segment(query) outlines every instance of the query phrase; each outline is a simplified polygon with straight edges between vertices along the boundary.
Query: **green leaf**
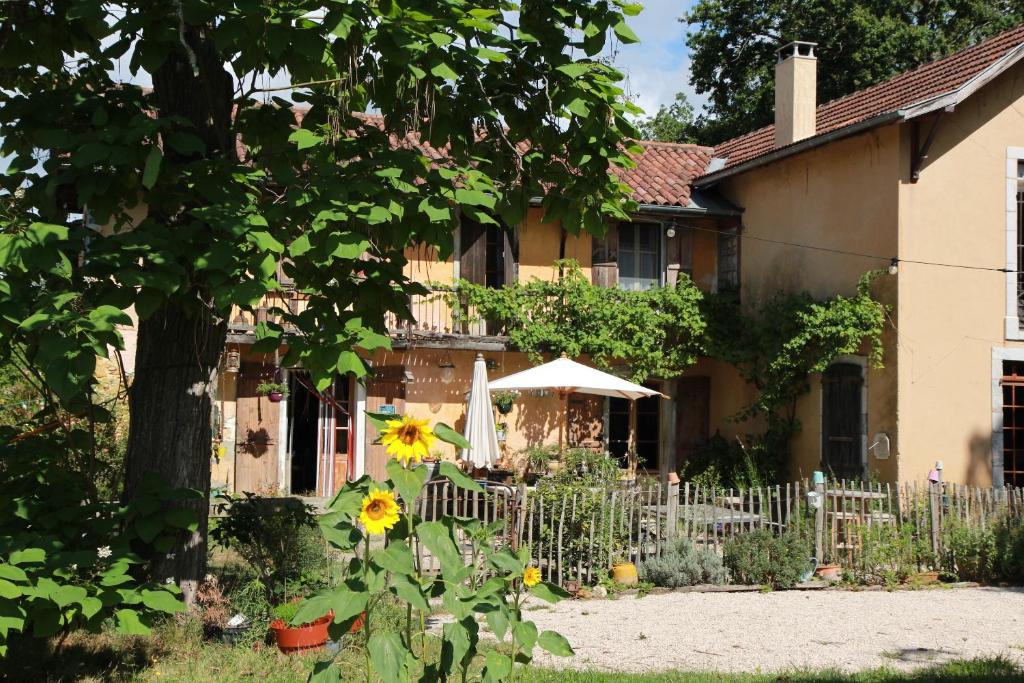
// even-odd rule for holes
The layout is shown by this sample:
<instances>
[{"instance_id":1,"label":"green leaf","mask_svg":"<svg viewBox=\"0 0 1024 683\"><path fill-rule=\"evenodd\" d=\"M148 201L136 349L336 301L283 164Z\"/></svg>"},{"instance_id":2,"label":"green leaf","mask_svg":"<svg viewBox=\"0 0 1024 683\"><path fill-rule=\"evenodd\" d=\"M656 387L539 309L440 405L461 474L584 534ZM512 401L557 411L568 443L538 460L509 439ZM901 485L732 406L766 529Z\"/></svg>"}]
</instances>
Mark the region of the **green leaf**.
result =
<instances>
[{"instance_id":1,"label":"green leaf","mask_svg":"<svg viewBox=\"0 0 1024 683\"><path fill-rule=\"evenodd\" d=\"M256 245L258 249L267 252L271 252L275 254L282 254L284 251L284 245L271 235L269 232L261 230L249 231L246 236L249 241Z\"/></svg>"},{"instance_id":2,"label":"green leaf","mask_svg":"<svg viewBox=\"0 0 1024 683\"><path fill-rule=\"evenodd\" d=\"M416 609L426 613L430 611L430 607L420 585L413 577L406 575L399 574L392 577L391 591L402 600L410 604Z\"/></svg>"},{"instance_id":3,"label":"green leaf","mask_svg":"<svg viewBox=\"0 0 1024 683\"><path fill-rule=\"evenodd\" d=\"M495 568L508 573L522 573L525 567L517 555L507 548L502 549L502 550L492 553L488 558Z\"/></svg>"},{"instance_id":4,"label":"green leaf","mask_svg":"<svg viewBox=\"0 0 1024 683\"><path fill-rule=\"evenodd\" d=\"M411 550L404 542L392 541L385 549L375 551L372 556L375 563L386 570L396 574L408 575L415 573L414 560Z\"/></svg>"},{"instance_id":5,"label":"green leaf","mask_svg":"<svg viewBox=\"0 0 1024 683\"><path fill-rule=\"evenodd\" d=\"M90 619L97 614L98 614L103 607L103 602L100 598L90 596L81 601L82 609L82 613L86 620Z\"/></svg>"},{"instance_id":6,"label":"green leaf","mask_svg":"<svg viewBox=\"0 0 1024 683\"><path fill-rule=\"evenodd\" d=\"M503 641L508 630L509 624L508 616L506 615L504 606L495 605L485 614L485 618L491 630L499 642Z\"/></svg>"},{"instance_id":7,"label":"green leaf","mask_svg":"<svg viewBox=\"0 0 1024 683\"><path fill-rule=\"evenodd\" d=\"M333 525L321 524L320 529L322 534L327 541L339 549L344 550L350 550L356 547L363 538L362 534L354 525L343 522L338 522Z\"/></svg>"},{"instance_id":8,"label":"green leaf","mask_svg":"<svg viewBox=\"0 0 1024 683\"><path fill-rule=\"evenodd\" d=\"M531 655L538 638L538 633L536 625L530 621L520 621L515 624L513 628L513 634L517 642L526 654Z\"/></svg>"},{"instance_id":9,"label":"green leaf","mask_svg":"<svg viewBox=\"0 0 1024 683\"><path fill-rule=\"evenodd\" d=\"M371 635L368 642L368 648L372 664L375 671L385 683L398 683L403 680L407 651L398 633L392 632L383 633L378 632Z\"/></svg>"},{"instance_id":10,"label":"green leaf","mask_svg":"<svg viewBox=\"0 0 1024 683\"><path fill-rule=\"evenodd\" d=\"M487 683L498 683L507 679L512 671L512 663L511 658L494 650L489 650L486 656L486 665L484 671L483 680Z\"/></svg>"},{"instance_id":11,"label":"green leaf","mask_svg":"<svg viewBox=\"0 0 1024 683\"><path fill-rule=\"evenodd\" d=\"M386 468L388 475L404 502L411 506L415 501L427 480L428 474L427 468L421 465L412 469L405 468L399 461L392 459L387 462Z\"/></svg>"},{"instance_id":12,"label":"green leaf","mask_svg":"<svg viewBox=\"0 0 1024 683\"><path fill-rule=\"evenodd\" d=\"M145 624L141 621L138 613L134 609L125 608L116 611L116 630L120 633L127 635L149 635L151 631L150 627Z\"/></svg>"},{"instance_id":13,"label":"green leaf","mask_svg":"<svg viewBox=\"0 0 1024 683\"><path fill-rule=\"evenodd\" d=\"M433 521L431 522L421 522L416 528L417 536L433 555L439 559L443 570L450 571L463 566L463 559L454 541L449 527L440 522Z\"/></svg>"},{"instance_id":14,"label":"green leaf","mask_svg":"<svg viewBox=\"0 0 1024 683\"><path fill-rule=\"evenodd\" d=\"M141 593L143 604L151 609L171 614L179 612L183 612L187 609L183 601L169 591L163 590L143 590Z\"/></svg>"},{"instance_id":15,"label":"green leaf","mask_svg":"<svg viewBox=\"0 0 1024 683\"><path fill-rule=\"evenodd\" d=\"M15 565L34 563L41 563L45 561L46 555L45 550L38 548L26 548L28 549L19 550L12 552L9 557L10 564Z\"/></svg>"},{"instance_id":16,"label":"green leaf","mask_svg":"<svg viewBox=\"0 0 1024 683\"><path fill-rule=\"evenodd\" d=\"M482 47L476 48L475 52L478 57L495 62L502 62L507 60L507 55L489 48Z\"/></svg>"},{"instance_id":17,"label":"green leaf","mask_svg":"<svg viewBox=\"0 0 1024 683\"><path fill-rule=\"evenodd\" d=\"M312 245L307 234L303 234L298 237L290 244L288 249L291 256L296 257L303 255L312 249Z\"/></svg>"},{"instance_id":18,"label":"green leaf","mask_svg":"<svg viewBox=\"0 0 1024 683\"><path fill-rule=\"evenodd\" d=\"M300 625L310 623L326 615L331 609L331 605L334 594L331 592L322 591L311 596L302 601L290 621L290 625Z\"/></svg>"},{"instance_id":19,"label":"green leaf","mask_svg":"<svg viewBox=\"0 0 1024 683\"><path fill-rule=\"evenodd\" d=\"M482 206L489 209L494 209L496 201L494 195L477 190L465 189L460 189L455 190L455 199L458 204L466 206Z\"/></svg>"},{"instance_id":20,"label":"green leaf","mask_svg":"<svg viewBox=\"0 0 1024 683\"><path fill-rule=\"evenodd\" d=\"M342 681L340 670L334 663L333 659L324 661L318 661L314 666L307 683L341 683Z\"/></svg>"},{"instance_id":21,"label":"green leaf","mask_svg":"<svg viewBox=\"0 0 1024 683\"><path fill-rule=\"evenodd\" d=\"M160 533L164 529L164 524L161 518L156 515L138 517L135 523L135 529L139 535L139 538L147 543L152 542Z\"/></svg>"},{"instance_id":22,"label":"green leaf","mask_svg":"<svg viewBox=\"0 0 1024 683\"><path fill-rule=\"evenodd\" d=\"M146 159L142 179L142 184L147 189L152 189L158 178L163 157L163 154L158 146L153 145Z\"/></svg>"},{"instance_id":23,"label":"green leaf","mask_svg":"<svg viewBox=\"0 0 1024 683\"><path fill-rule=\"evenodd\" d=\"M471 447L470 443L466 440L464 436L456 431L446 424L438 422L433 429L435 435L441 440L461 448L467 449Z\"/></svg>"},{"instance_id":24,"label":"green leaf","mask_svg":"<svg viewBox=\"0 0 1024 683\"><path fill-rule=\"evenodd\" d=\"M541 582L530 588L530 593L534 596L553 604L561 600L569 597L569 593L563 589L553 584L546 582Z\"/></svg>"},{"instance_id":25,"label":"green leaf","mask_svg":"<svg viewBox=\"0 0 1024 683\"><path fill-rule=\"evenodd\" d=\"M566 657L575 655L574 651L566 638L555 631L547 630L541 633L537 641L541 648L553 655L561 657Z\"/></svg>"},{"instance_id":26,"label":"green leaf","mask_svg":"<svg viewBox=\"0 0 1024 683\"><path fill-rule=\"evenodd\" d=\"M441 666L443 671L453 674L460 670L466 659L468 654L474 651L478 638L479 625L471 616L458 621L444 624L442 630L442 643Z\"/></svg>"},{"instance_id":27,"label":"green leaf","mask_svg":"<svg viewBox=\"0 0 1024 683\"><path fill-rule=\"evenodd\" d=\"M370 596L369 592L351 590L346 585L342 585L337 589L335 589L331 602L331 608L335 612L334 623L341 623L361 613L366 609Z\"/></svg>"},{"instance_id":28,"label":"green leaf","mask_svg":"<svg viewBox=\"0 0 1024 683\"><path fill-rule=\"evenodd\" d=\"M432 74L440 78L453 81L457 81L459 77L458 73L445 63L442 62L430 69Z\"/></svg>"},{"instance_id":29,"label":"green leaf","mask_svg":"<svg viewBox=\"0 0 1024 683\"><path fill-rule=\"evenodd\" d=\"M613 31L624 44L629 44L641 42L639 38L633 30L628 25L624 19L622 19L613 27Z\"/></svg>"},{"instance_id":30,"label":"green leaf","mask_svg":"<svg viewBox=\"0 0 1024 683\"><path fill-rule=\"evenodd\" d=\"M59 607L63 608L73 603L79 604L87 597L88 593L85 588L80 586L68 585L63 585L51 594L51 598Z\"/></svg>"},{"instance_id":31,"label":"green leaf","mask_svg":"<svg viewBox=\"0 0 1024 683\"><path fill-rule=\"evenodd\" d=\"M447 478L458 487L473 492L483 493L483 488L464 473L452 463L445 461L439 465L439 475Z\"/></svg>"},{"instance_id":32,"label":"green leaf","mask_svg":"<svg viewBox=\"0 0 1024 683\"><path fill-rule=\"evenodd\" d=\"M11 564L0 563L0 578L4 578L13 581L27 581L28 579L27 574L20 568Z\"/></svg>"},{"instance_id":33,"label":"green leaf","mask_svg":"<svg viewBox=\"0 0 1024 683\"><path fill-rule=\"evenodd\" d=\"M304 150L319 145L323 142L323 138L319 136L307 129L297 129L288 138L290 142L296 143L298 150Z\"/></svg>"},{"instance_id":34,"label":"green leaf","mask_svg":"<svg viewBox=\"0 0 1024 683\"><path fill-rule=\"evenodd\" d=\"M556 70L565 74L572 78L576 78L585 74L592 70L593 65L586 63L571 63L556 67Z\"/></svg>"},{"instance_id":35,"label":"green leaf","mask_svg":"<svg viewBox=\"0 0 1024 683\"><path fill-rule=\"evenodd\" d=\"M0 598L11 599L16 599L22 595L21 589L15 584L5 579L0 579Z\"/></svg>"}]
</instances>

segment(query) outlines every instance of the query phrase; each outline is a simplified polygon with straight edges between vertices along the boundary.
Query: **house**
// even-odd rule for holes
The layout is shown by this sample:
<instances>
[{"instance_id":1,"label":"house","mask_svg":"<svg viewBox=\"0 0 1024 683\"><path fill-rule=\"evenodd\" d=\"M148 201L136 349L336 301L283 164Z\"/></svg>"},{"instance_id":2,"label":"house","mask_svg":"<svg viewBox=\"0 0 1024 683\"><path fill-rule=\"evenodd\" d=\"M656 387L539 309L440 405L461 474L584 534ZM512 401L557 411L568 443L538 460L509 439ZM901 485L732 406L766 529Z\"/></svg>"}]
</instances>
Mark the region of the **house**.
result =
<instances>
[{"instance_id":1,"label":"house","mask_svg":"<svg viewBox=\"0 0 1024 683\"><path fill-rule=\"evenodd\" d=\"M1024 243L1024 29L1020 27L831 103L816 104L816 50L829 47L795 42L780 50L776 73L776 123L712 147L645 142L636 168L620 174L641 206L631 221L611 226L607 237L567 236L533 209L523 223L504 231L462 220L453 258L440 263L430 251L409 250L408 275L424 283L448 283L459 277L491 286L554 276L552 265L559 258L575 258L595 284L638 289L671 282L683 271L704 291L737 288L742 305L754 307L778 291L808 291L817 297L853 293L860 276L870 270L889 270L875 281L878 297L889 306L884 368L871 368L864 355L842 358L817 378L796 406L801 428L792 445L791 474L805 476L821 468L843 477L876 477L885 481L920 480L940 460L946 481L1024 484L1024 276L1017 273ZM461 427L474 357L482 352L494 377L529 366L492 323L461 323L436 294L410 300L415 322L389 321L394 350L372 354L373 374L364 385L340 377L330 397L316 396L298 368L277 370L272 358L252 354L253 327L278 301L269 300L253 315L241 312L232 319L227 351L238 371L222 373L217 421L222 444L212 479L233 489L331 493L348 477L383 474L386 458L364 413L402 411ZM651 382L671 399L643 401L638 407L639 456L664 476L716 431L729 438L751 429L730 419L754 396L733 368L704 358L681 377ZM577 396L571 401L571 443L601 442L614 453L625 448L629 407L617 400ZM557 397L519 400L507 418L509 452L556 440ZM254 388L271 375L290 382L291 394L273 405ZM287 290L278 295L301 307L301 297Z\"/></svg>"},{"instance_id":2,"label":"house","mask_svg":"<svg viewBox=\"0 0 1024 683\"><path fill-rule=\"evenodd\" d=\"M331 494L346 479L368 474L383 478L388 457L365 418L366 411L406 413L463 428L474 358L482 352L494 378L530 367L526 354L510 348L501 328L490 322L462 322L437 291L409 299L414 322L388 319L393 348L368 357L374 372L362 384L350 377L338 378L329 396L316 393L301 368L278 368L272 356L252 353L255 326L276 306L302 306L302 295L285 287L285 291L266 298L253 314L238 310L230 320L226 354L231 360L230 371L221 373L215 420L220 438L212 482L236 490ZM595 284L637 289L673 283L684 272L706 291L735 286L738 270L737 209L717 197L704 195L689 182L706 170L713 150L693 145L647 142L635 168L620 176L633 190L640 208L631 222L610 226L604 238L564 235L558 223L543 222L540 208L531 209L520 226L483 226L463 215L455 237L456 249L452 258L440 262L432 249L408 249L407 276L430 287L446 287L458 278L494 287L557 276L555 261L572 258ZM624 399L573 396L569 444L603 442L613 453L625 456L629 429L629 403ZM505 420L509 428L502 447L509 453L557 441L560 402L555 395L535 396L517 402ZM673 459L674 442L664 436L676 431L672 412L655 399L639 402L639 457L653 465ZM268 379L289 383L287 399L275 404L255 389ZM456 457L452 447L439 444L439 457ZM707 384L698 379L693 390L707 392Z\"/></svg>"}]
</instances>

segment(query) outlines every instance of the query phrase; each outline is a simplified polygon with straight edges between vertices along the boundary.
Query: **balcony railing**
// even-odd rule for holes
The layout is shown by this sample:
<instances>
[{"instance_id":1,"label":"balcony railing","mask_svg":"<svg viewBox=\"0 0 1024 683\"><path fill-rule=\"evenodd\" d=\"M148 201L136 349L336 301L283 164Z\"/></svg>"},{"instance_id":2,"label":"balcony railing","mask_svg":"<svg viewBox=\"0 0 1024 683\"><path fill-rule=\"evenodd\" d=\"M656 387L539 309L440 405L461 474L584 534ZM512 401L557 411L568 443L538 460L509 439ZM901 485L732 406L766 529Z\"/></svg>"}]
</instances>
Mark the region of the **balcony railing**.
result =
<instances>
[{"instance_id":1,"label":"balcony railing","mask_svg":"<svg viewBox=\"0 0 1024 683\"><path fill-rule=\"evenodd\" d=\"M453 289L438 287L425 294L409 295L407 304L414 320L404 320L392 313L387 314L385 321L386 327L393 336L409 338L493 337L502 336L503 328L498 323L479 319L473 307L454 307L450 305ZM306 309L307 303L306 296L294 291L285 291L266 295L258 307L251 312L236 307L232 313L229 326L230 331L245 333L251 332L261 322L280 321L280 315L273 309L281 309L299 313Z\"/></svg>"}]
</instances>

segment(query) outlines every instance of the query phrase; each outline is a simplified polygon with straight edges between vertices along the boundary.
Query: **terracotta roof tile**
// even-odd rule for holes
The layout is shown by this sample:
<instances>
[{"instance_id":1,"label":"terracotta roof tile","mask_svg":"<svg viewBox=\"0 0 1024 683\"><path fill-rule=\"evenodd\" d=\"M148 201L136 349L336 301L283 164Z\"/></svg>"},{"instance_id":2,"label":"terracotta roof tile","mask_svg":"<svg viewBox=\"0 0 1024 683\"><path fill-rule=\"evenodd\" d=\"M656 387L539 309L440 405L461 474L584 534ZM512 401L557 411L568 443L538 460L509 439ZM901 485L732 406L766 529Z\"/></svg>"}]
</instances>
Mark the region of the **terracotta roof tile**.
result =
<instances>
[{"instance_id":1,"label":"terracotta roof tile","mask_svg":"<svg viewBox=\"0 0 1024 683\"><path fill-rule=\"evenodd\" d=\"M817 135L832 132L870 118L900 109L919 102L952 92L1024 42L1024 24L961 51L898 75L884 82L817 106ZM724 142L714 147L714 156L727 158L726 169L774 150L774 126L770 125Z\"/></svg>"},{"instance_id":2,"label":"terracotta roof tile","mask_svg":"<svg viewBox=\"0 0 1024 683\"><path fill-rule=\"evenodd\" d=\"M690 144L639 141L644 148L644 153L632 157L637 163L636 168L616 171L618 178L632 189L634 199L642 204L686 207L690 202L692 181L703 174L712 156L713 148Z\"/></svg>"}]
</instances>

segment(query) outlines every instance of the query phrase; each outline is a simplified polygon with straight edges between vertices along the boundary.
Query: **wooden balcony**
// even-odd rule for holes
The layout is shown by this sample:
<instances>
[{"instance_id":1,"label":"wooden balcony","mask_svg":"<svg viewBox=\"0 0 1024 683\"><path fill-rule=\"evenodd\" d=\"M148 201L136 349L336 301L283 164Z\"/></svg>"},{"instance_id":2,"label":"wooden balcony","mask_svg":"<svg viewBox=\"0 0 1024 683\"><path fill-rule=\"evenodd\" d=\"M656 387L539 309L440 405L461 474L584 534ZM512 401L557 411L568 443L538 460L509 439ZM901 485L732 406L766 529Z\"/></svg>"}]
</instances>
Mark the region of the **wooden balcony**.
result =
<instances>
[{"instance_id":1,"label":"wooden balcony","mask_svg":"<svg viewBox=\"0 0 1024 683\"><path fill-rule=\"evenodd\" d=\"M394 314L387 314L385 323L397 346L413 345L431 347L444 347L486 350L503 350L506 339L501 326L495 322L479 320L472 307L460 311L449 304L452 288L436 288L426 294L412 295L407 300L413 320L405 320ZM261 322L280 320L280 315L273 309L283 309L298 313L306 308L306 297L299 292L287 290L266 296L259 306L251 312L235 307L229 321L228 341L235 343L251 343L256 326Z\"/></svg>"}]
</instances>

